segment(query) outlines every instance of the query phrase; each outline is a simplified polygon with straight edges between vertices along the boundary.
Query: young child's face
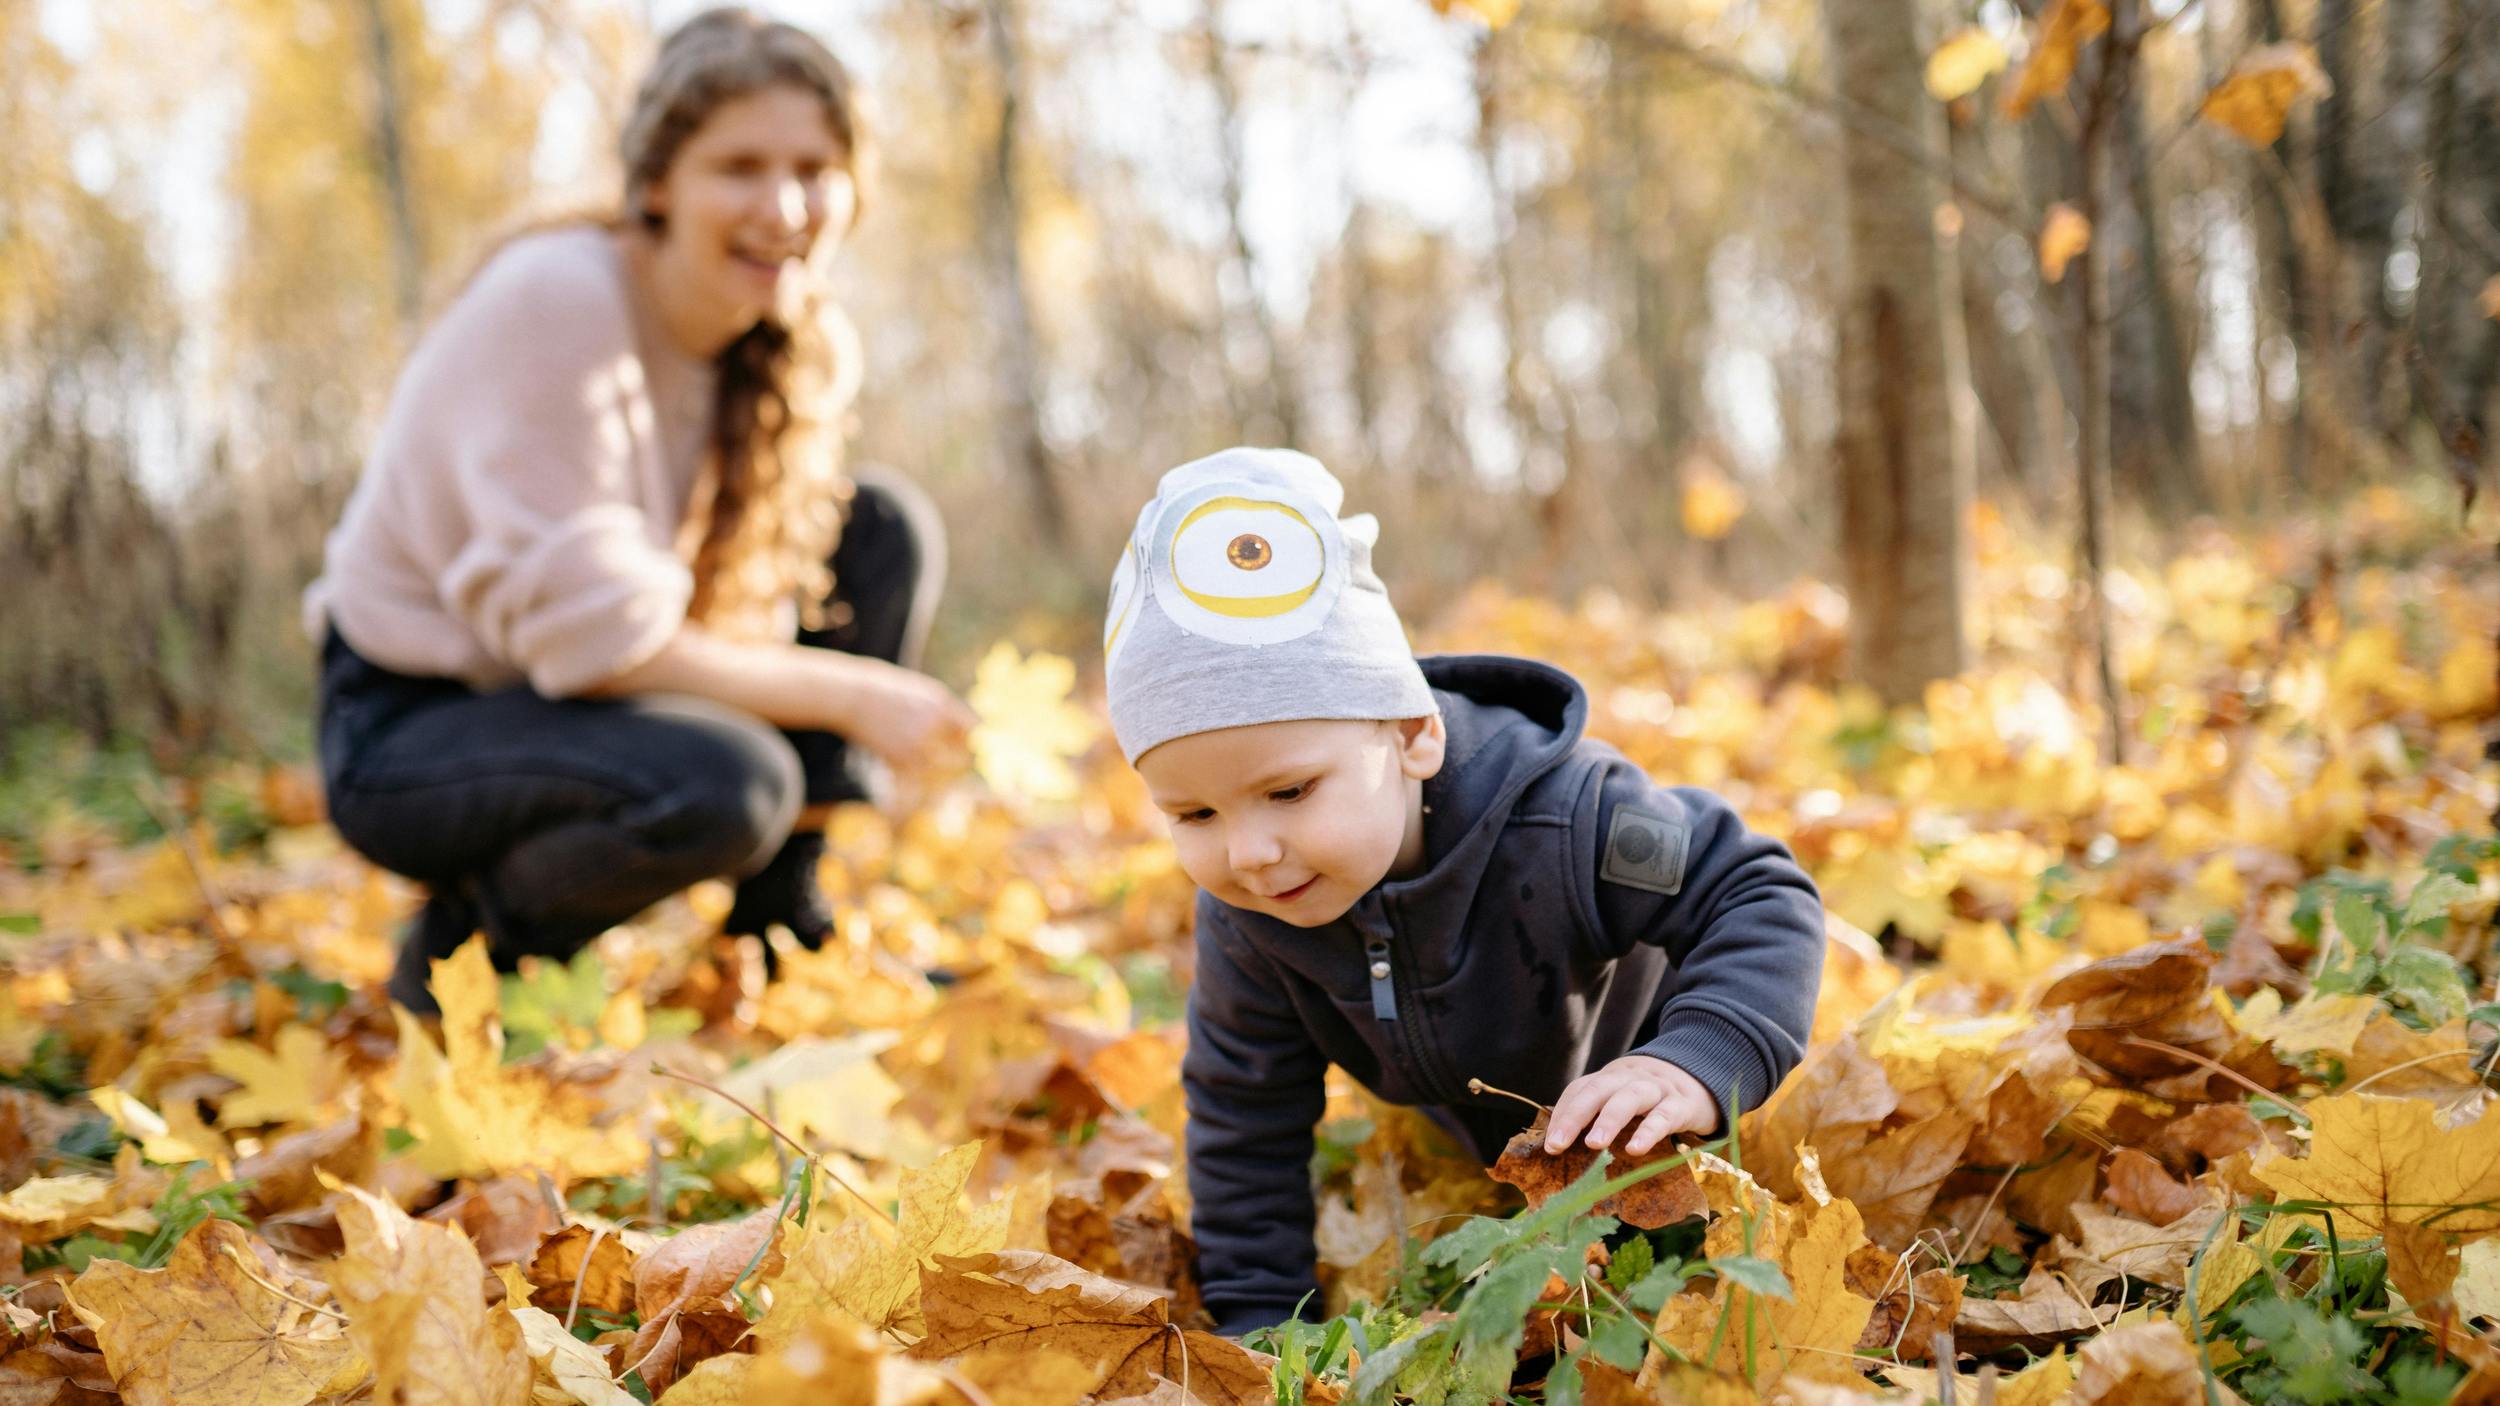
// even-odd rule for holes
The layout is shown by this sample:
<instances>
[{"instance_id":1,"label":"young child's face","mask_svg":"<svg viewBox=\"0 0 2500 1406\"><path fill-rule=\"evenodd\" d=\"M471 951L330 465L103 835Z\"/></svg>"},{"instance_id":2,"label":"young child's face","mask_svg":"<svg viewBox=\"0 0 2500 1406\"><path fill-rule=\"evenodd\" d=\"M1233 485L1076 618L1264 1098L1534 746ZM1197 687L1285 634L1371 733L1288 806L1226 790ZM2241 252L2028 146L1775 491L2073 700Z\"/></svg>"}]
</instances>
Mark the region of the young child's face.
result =
<instances>
[{"instance_id":1,"label":"young child's face","mask_svg":"<svg viewBox=\"0 0 2500 1406\"><path fill-rule=\"evenodd\" d=\"M1227 904L1306 928L1332 923L1404 861L1420 861L1420 782L1438 771L1445 737L1438 716L1401 722L1314 720L1269 723L1205 732L1163 743L1139 758L1137 768L1169 823L1181 865L1193 882Z\"/></svg>"}]
</instances>

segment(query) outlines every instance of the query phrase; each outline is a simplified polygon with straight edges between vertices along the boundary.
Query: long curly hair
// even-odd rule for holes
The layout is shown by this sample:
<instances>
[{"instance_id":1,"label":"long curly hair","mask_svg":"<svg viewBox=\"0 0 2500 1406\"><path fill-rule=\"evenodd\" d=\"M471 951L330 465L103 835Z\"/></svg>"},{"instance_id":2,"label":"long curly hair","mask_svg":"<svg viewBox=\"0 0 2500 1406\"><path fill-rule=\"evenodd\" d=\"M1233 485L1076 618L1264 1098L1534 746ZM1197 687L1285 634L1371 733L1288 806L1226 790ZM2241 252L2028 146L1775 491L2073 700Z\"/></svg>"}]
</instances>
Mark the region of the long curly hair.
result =
<instances>
[{"instance_id":1,"label":"long curly hair","mask_svg":"<svg viewBox=\"0 0 2500 1406\"><path fill-rule=\"evenodd\" d=\"M772 311L718 354L712 433L715 484L691 567L696 587L688 615L707 624L755 627L795 598L809 624L816 624L832 587L830 557L851 491L842 463L839 422L857 388L856 335L826 289L821 258L810 258L806 275L786 282ZM847 71L825 45L803 30L736 7L709 10L684 23L664 41L637 94L618 141L624 174L624 219L657 233L664 217L644 207L644 197L703 123L725 103L770 87L788 85L815 95L864 202L870 154Z\"/></svg>"}]
</instances>

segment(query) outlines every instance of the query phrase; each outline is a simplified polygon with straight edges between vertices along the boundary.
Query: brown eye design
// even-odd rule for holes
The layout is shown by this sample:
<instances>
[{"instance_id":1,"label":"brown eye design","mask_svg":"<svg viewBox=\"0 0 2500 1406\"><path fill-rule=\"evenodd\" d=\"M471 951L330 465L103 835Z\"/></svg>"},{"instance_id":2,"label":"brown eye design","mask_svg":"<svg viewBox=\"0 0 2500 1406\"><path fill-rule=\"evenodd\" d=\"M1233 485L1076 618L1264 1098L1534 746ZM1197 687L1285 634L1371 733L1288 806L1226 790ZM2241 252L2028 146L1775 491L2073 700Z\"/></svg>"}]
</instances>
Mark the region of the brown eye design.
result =
<instances>
[{"instance_id":1,"label":"brown eye design","mask_svg":"<svg viewBox=\"0 0 2500 1406\"><path fill-rule=\"evenodd\" d=\"M1257 571L1269 565L1274 558L1273 548L1265 538L1255 533L1244 533L1231 540L1226 549L1227 560L1234 566L1245 571Z\"/></svg>"}]
</instances>

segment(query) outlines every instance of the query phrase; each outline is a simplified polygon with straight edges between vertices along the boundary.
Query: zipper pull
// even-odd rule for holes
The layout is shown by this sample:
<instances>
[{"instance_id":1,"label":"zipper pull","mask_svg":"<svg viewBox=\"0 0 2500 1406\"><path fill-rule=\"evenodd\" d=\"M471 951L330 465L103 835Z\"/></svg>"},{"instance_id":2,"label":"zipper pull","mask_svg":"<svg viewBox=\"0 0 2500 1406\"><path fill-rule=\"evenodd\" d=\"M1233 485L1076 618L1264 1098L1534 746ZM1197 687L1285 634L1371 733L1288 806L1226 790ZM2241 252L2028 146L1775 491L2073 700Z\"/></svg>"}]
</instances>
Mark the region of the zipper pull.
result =
<instances>
[{"instance_id":1,"label":"zipper pull","mask_svg":"<svg viewBox=\"0 0 2500 1406\"><path fill-rule=\"evenodd\" d=\"M1396 1002L1389 944L1386 939L1376 937L1367 943L1365 950L1370 980L1373 1014L1377 1020L1392 1021L1399 1019Z\"/></svg>"}]
</instances>

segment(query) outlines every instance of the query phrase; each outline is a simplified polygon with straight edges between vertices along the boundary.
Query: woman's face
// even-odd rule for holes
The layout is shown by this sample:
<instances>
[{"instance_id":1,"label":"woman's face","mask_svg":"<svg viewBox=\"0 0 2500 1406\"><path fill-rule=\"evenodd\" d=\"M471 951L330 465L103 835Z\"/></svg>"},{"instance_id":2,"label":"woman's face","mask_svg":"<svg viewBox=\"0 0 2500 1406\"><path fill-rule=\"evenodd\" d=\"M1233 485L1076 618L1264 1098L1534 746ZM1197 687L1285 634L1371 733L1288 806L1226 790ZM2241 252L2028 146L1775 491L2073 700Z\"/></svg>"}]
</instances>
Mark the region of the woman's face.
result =
<instances>
[{"instance_id":1,"label":"woman's face","mask_svg":"<svg viewBox=\"0 0 2500 1406\"><path fill-rule=\"evenodd\" d=\"M660 247L684 300L719 308L724 324L743 330L770 310L784 281L798 276L805 261L830 255L851 223L857 198L844 147L828 124L819 98L800 86L776 85L728 100L713 112L679 150L663 177L645 192L645 208L665 218Z\"/></svg>"}]
</instances>

